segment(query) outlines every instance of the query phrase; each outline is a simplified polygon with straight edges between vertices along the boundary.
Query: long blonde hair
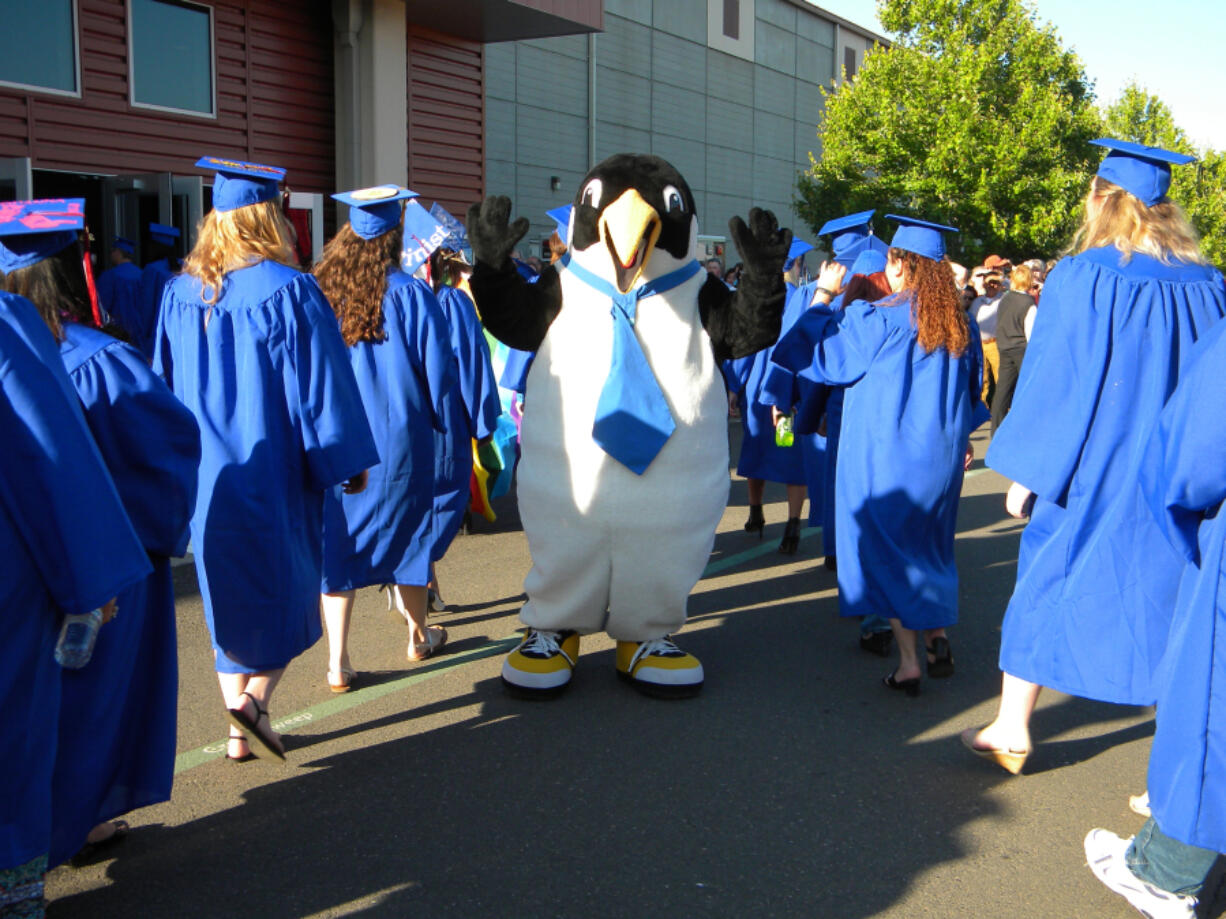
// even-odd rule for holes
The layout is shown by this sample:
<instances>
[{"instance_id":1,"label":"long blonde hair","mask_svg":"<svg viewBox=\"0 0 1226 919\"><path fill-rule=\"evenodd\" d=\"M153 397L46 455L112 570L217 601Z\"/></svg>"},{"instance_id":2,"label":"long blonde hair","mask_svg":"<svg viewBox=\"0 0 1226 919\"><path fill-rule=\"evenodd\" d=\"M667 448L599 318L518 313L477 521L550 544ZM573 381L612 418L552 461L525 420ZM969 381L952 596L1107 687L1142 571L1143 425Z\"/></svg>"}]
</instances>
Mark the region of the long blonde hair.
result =
<instances>
[{"instance_id":1,"label":"long blonde hair","mask_svg":"<svg viewBox=\"0 0 1226 919\"><path fill-rule=\"evenodd\" d=\"M1086 200L1086 215L1068 250L1068 254L1079 254L1093 248L1113 246L1121 252L1125 263L1135 251L1151 256L1166 264L1174 260L1205 265L1207 261L1201 252L1197 235L1180 205L1166 198L1149 207L1119 186L1095 175ZM1090 206L1090 200L1098 197L1097 211Z\"/></svg>"},{"instance_id":2,"label":"long blonde hair","mask_svg":"<svg viewBox=\"0 0 1226 919\"><path fill-rule=\"evenodd\" d=\"M211 210L198 227L197 242L183 264L183 272L196 278L202 283L201 297L209 306L217 303L226 275L231 271L251 265L263 259L298 268L288 225L276 199L225 211Z\"/></svg>"}]
</instances>

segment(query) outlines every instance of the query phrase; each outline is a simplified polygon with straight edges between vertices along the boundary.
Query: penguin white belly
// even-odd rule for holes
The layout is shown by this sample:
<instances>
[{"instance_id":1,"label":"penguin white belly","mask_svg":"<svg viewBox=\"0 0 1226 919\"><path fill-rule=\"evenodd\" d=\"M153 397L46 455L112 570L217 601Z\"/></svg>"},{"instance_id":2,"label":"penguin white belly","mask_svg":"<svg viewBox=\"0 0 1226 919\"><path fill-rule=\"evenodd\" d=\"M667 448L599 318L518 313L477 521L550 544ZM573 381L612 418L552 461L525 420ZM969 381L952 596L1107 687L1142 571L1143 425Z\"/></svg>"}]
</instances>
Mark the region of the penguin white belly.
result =
<instances>
[{"instance_id":1,"label":"penguin white belly","mask_svg":"<svg viewBox=\"0 0 1226 919\"><path fill-rule=\"evenodd\" d=\"M666 293L644 298L637 305L636 334L671 410L677 428L641 477L605 453L592 439L592 424L611 361L613 330L610 301L565 271L561 273L563 305L535 358L527 380L518 484L521 515L534 565L524 583L529 598L521 616L527 625L542 629L606 630L614 639L641 641L675 631L684 623L687 598L705 567L729 493L725 390L709 339L699 319L697 293L705 273Z\"/></svg>"}]
</instances>

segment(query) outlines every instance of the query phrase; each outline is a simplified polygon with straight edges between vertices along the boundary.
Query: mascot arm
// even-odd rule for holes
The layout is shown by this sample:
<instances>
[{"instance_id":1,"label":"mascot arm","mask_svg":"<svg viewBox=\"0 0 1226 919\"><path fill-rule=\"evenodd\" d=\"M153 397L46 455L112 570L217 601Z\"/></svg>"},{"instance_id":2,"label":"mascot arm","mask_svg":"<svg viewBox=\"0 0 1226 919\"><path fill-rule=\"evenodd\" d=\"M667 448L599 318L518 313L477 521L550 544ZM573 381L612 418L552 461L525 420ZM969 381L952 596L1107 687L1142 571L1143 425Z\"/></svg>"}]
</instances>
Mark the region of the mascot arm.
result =
<instances>
[{"instance_id":1,"label":"mascot arm","mask_svg":"<svg viewBox=\"0 0 1226 919\"><path fill-rule=\"evenodd\" d=\"M494 337L511 347L525 351L538 350L549 327L560 311L562 303L561 286L556 270L551 266L543 271L536 283L530 284L521 277L509 255L528 230L529 221L521 217L508 225L511 203L506 196L496 196L474 205L468 211L468 234L474 257L474 269L469 281L477 309L483 325Z\"/></svg>"},{"instance_id":2,"label":"mascot arm","mask_svg":"<svg viewBox=\"0 0 1226 919\"><path fill-rule=\"evenodd\" d=\"M791 230L779 228L775 216L769 211L753 208L749 214L749 225L739 217L732 218L728 225L734 244L743 258L745 267L736 291L729 291L723 283L714 277L708 278L699 292L699 305L701 318L719 360L740 358L770 347L778 340L786 294L782 270L793 238Z\"/></svg>"}]
</instances>

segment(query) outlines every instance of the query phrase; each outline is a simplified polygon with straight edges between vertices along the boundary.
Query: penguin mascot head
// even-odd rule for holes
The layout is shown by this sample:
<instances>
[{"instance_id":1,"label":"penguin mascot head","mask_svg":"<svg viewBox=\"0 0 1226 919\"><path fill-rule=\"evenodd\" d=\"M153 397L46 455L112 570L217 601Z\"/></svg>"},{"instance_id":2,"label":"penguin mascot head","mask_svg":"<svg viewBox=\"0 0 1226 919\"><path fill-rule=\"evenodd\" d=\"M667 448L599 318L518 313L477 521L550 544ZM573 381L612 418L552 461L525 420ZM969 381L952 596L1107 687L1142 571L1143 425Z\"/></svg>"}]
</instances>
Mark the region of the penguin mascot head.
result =
<instances>
[{"instance_id":1,"label":"penguin mascot head","mask_svg":"<svg viewBox=\"0 0 1226 919\"><path fill-rule=\"evenodd\" d=\"M571 259L626 292L639 283L667 274L693 259L697 240L698 224L692 192L681 174L667 161L652 155L617 154L596 165L585 177L574 200L570 228Z\"/></svg>"}]
</instances>

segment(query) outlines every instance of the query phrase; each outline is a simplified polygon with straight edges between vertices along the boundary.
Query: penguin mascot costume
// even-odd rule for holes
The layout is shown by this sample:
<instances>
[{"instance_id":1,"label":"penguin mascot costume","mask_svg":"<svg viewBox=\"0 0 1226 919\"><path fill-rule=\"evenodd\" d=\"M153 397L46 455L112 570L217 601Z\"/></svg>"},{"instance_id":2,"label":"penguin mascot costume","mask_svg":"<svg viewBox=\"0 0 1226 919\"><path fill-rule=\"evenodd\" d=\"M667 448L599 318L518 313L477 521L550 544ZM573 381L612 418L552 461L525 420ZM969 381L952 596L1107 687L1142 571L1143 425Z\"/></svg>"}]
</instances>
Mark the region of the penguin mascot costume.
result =
<instances>
[{"instance_id":1,"label":"penguin mascot costume","mask_svg":"<svg viewBox=\"0 0 1226 919\"><path fill-rule=\"evenodd\" d=\"M617 154L592 168L574 198L569 230L570 251L530 285L520 277L509 255L530 226L525 217L508 224L511 202L495 196L469 208L468 231L475 259L470 283L483 323L492 335L512 348L538 352L527 377L518 488L521 516L533 563L525 581L524 638L503 662L502 679L508 690L521 695L555 695L570 682L582 634L604 631L617 642L617 675L651 696L690 697L702 689L702 664L669 638L685 623L687 599L708 560L729 493L726 391L720 371L721 361L751 354L777 341L785 295L782 270L792 238L769 211L751 209L748 223L733 217L729 230L746 266L740 286L732 292L694 259L698 226L692 192L677 170L657 156Z\"/></svg>"}]
</instances>

